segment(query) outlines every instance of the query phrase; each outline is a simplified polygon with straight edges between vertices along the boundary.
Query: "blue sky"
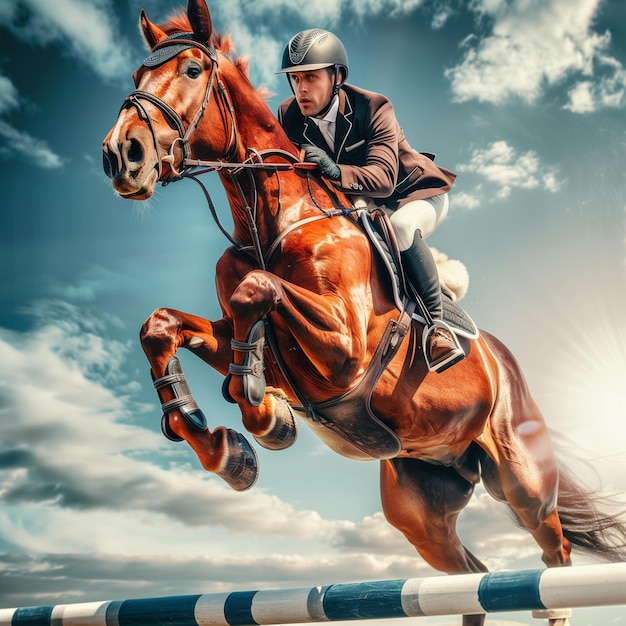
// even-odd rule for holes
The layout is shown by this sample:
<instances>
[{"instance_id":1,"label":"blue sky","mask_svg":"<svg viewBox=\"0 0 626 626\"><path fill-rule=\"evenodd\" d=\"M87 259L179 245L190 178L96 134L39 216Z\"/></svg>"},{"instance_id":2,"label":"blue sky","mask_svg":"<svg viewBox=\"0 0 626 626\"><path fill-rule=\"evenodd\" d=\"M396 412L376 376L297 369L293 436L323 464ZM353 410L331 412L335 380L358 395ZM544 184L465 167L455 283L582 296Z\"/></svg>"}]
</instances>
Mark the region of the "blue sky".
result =
<instances>
[{"instance_id":1,"label":"blue sky","mask_svg":"<svg viewBox=\"0 0 626 626\"><path fill-rule=\"evenodd\" d=\"M102 171L100 145L132 83L130 74L146 55L136 24L142 5L153 21L162 21L179 3L160 0L0 0L0 276L0 607L420 576L436 574L381 517L377 465L338 458L302 426L296 446L282 452L258 451L262 473L253 491L233 493L218 479L203 472L191 450L160 435L160 413L138 337L139 326L155 307L169 306L214 319L220 316L214 291L214 264L227 243L214 226L197 186L183 182L160 189L147 204L117 199ZM272 111L289 92L285 79L275 75L286 40L300 29L321 26L342 37L350 58L350 82L388 95L413 147L437 153L437 162L458 172L448 218L430 243L468 266L471 288L462 302L479 326L501 338L517 356L550 426L573 439L575 449L591 460L609 491L625 492L623 437L626 414L626 280L626 5L619 0L328 1L232 0L210 3L215 28L231 33L239 53L249 55L252 82L270 87ZM459 522L461 538L492 569L541 567L538 548L480 488ZM220 398L221 377L188 354L180 354L190 383L212 426L240 427L238 411ZM575 611L572 626L623 620L624 608ZM491 625L535 624L528 615L491 616ZM207 181L223 216L228 216L217 176ZM423 624L459 624L457 619L423 618Z\"/></svg>"}]
</instances>

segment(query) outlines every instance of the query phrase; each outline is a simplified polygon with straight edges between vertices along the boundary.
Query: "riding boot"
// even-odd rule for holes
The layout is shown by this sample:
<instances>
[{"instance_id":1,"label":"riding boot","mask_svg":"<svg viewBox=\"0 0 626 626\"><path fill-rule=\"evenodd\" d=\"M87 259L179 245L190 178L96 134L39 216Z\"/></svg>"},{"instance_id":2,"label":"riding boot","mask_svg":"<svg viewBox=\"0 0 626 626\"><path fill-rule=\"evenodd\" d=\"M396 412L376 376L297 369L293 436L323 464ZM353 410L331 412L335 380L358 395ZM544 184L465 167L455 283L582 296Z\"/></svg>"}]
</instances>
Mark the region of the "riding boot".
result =
<instances>
[{"instance_id":1,"label":"riding boot","mask_svg":"<svg viewBox=\"0 0 626 626\"><path fill-rule=\"evenodd\" d=\"M437 267L429 247L422 237L421 232L417 230L411 247L401 253L405 275L419 295L432 320L427 320L423 342L426 360L430 370L440 372L453 365L464 358L465 354L451 330L443 320L443 310L441 289Z\"/></svg>"}]
</instances>

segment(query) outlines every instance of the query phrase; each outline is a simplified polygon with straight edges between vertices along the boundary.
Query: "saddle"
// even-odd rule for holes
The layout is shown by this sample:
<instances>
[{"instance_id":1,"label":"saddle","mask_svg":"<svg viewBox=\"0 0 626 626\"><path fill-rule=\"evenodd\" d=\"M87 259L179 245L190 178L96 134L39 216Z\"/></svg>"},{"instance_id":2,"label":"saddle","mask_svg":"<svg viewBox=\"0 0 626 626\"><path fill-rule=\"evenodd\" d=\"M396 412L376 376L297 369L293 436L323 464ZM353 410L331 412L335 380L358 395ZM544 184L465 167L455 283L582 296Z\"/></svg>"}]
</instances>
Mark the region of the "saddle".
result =
<instances>
[{"instance_id":1,"label":"saddle","mask_svg":"<svg viewBox=\"0 0 626 626\"><path fill-rule=\"evenodd\" d=\"M390 278L392 296L398 308L402 310L402 301L403 297L413 298L413 291L408 289L402 270L402 266L399 248L388 217L382 210L377 208L370 212L363 210L358 214L358 222L369 239L373 248L378 254ZM444 320L456 335L470 339L477 339L479 331L476 325L469 315L454 301L453 294L442 284L443 316ZM419 313L422 307L418 307L412 317L419 322L425 324L427 320Z\"/></svg>"}]
</instances>

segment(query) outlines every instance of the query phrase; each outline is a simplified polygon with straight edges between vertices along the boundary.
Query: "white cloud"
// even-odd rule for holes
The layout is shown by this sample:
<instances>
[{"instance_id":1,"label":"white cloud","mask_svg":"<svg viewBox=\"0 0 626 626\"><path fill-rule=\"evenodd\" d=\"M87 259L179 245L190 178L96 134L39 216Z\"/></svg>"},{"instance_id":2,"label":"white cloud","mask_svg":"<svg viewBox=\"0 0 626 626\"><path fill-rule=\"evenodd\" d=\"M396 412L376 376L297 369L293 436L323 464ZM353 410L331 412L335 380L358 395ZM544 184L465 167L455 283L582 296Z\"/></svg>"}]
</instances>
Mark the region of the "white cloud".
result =
<instances>
[{"instance_id":1,"label":"white cloud","mask_svg":"<svg viewBox=\"0 0 626 626\"><path fill-rule=\"evenodd\" d=\"M50 148L45 141L38 139L23 131L20 131L4 121L0 120L0 137L8 144L0 147L0 158L7 159L14 159L17 153L32 165L46 169L55 169L61 167L64 163L63 159Z\"/></svg>"},{"instance_id":2,"label":"white cloud","mask_svg":"<svg viewBox=\"0 0 626 626\"><path fill-rule=\"evenodd\" d=\"M0 118L0 138L6 142L6 146L0 145L0 159L14 159L18 154L32 164L43 169L55 169L63 166L63 159L50 148L45 141L36 138L25 132L18 130ZM17 89L11 79L0 72L0 116L5 116L18 107L21 99Z\"/></svg>"},{"instance_id":3,"label":"white cloud","mask_svg":"<svg viewBox=\"0 0 626 626\"><path fill-rule=\"evenodd\" d=\"M499 199L508 197L513 188L528 189L541 188L554 193L562 187L558 177L558 169L542 164L537 154L531 150L519 155L506 141L495 141L486 148L478 148L473 150L470 162L456 166L459 172L468 172L477 174L498 187L496 194ZM467 197L466 202L472 202Z\"/></svg>"},{"instance_id":4,"label":"white cloud","mask_svg":"<svg viewBox=\"0 0 626 626\"><path fill-rule=\"evenodd\" d=\"M16 155L20 155L36 166L46 169L54 169L60 167L64 161L50 149L46 142L35 138L25 132L20 131L1 119L20 106L21 99L17 89L11 79L0 72L0 140L7 145L0 144L0 159L13 159Z\"/></svg>"},{"instance_id":5,"label":"white cloud","mask_svg":"<svg viewBox=\"0 0 626 626\"><path fill-rule=\"evenodd\" d=\"M434 30L438 30L444 27L449 18L453 15L454 12L452 8L449 4L441 2L437 4L434 8L434 14L431 21L431 26Z\"/></svg>"},{"instance_id":6,"label":"white cloud","mask_svg":"<svg viewBox=\"0 0 626 626\"><path fill-rule=\"evenodd\" d=\"M89 67L97 74L107 80L126 79L132 70L131 49L121 37L111 3L107 0L56 0L52 2L45 0L25 0L20 3L3 2L0 7L0 27L8 28L18 37L29 43L44 47L56 44L64 47L66 54ZM16 128L6 120L0 120L0 137L7 146L0 146L0 158L13 158L19 156L34 166L46 169L56 169L63 165L63 159L52 150L46 142L33 136L27 132ZM21 98L11 79L0 74L0 116L4 117L19 104Z\"/></svg>"},{"instance_id":7,"label":"white cloud","mask_svg":"<svg viewBox=\"0 0 626 626\"><path fill-rule=\"evenodd\" d=\"M214 24L222 32L231 34L239 52L250 55L250 65L253 82L266 84L271 87L284 77L278 77L275 73L280 66L281 57L288 40L299 29L309 28L314 25L332 30L339 23L357 26L360 21L380 15L397 19L410 14L423 5L423 0L321 0L314 2L294 3L290 0L262 0L252 3L242 0L230 0L229 2L210 5ZM442 24L448 15L447 10L441 9L441 15L435 16L433 21L438 25ZM294 30L286 30L285 24L294 24Z\"/></svg>"},{"instance_id":8,"label":"white cloud","mask_svg":"<svg viewBox=\"0 0 626 626\"><path fill-rule=\"evenodd\" d=\"M481 204L481 203L476 192L477 190L473 193L470 193L462 191L460 192L454 192L452 200L453 205L454 209L465 209L472 210L478 208Z\"/></svg>"},{"instance_id":9,"label":"white cloud","mask_svg":"<svg viewBox=\"0 0 626 626\"><path fill-rule=\"evenodd\" d=\"M626 80L622 65L609 54L611 39L610 33L599 34L593 30L593 21L601 0L552 0L517 3L477 0L471 6L482 19L481 24L491 24L491 33L484 38L470 37L464 43L465 57L460 64L447 70L446 75L450 80L456 101L463 102L473 99L498 104L516 96L529 104L535 102L548 87L564 84L572 78L578 82L570 90L571 100L564 106L575 112L589 112L600 107L623 105Z\"/></svg>"},{"instance_id":10,"label":"white cloud","mask_svg":"<svg viewBox=\"0 0 626 626\"><path fill-rule=\"evenodd\" d=\"M575 113L592 113L599 108L615 108L622 107L626 102L626 71L621 67L616 67L613 63L614 71L611 75L603 77L599 81L584 80L575 84L568 92L569 102L563 107Z\"/></svg>"},{"instance_id":11,"label":"white cloud","mask_svg":"<svg viewBox=\"0 0 626 626\"><path fill-rule=\"evenodd\" d=\"M313 511L299 511L260 490L246 495L233 492L218 478L177 465L164 469L152 461L154 452L169 445L161 435L134 425L133 416L144 409L133 397L134 387L121 378L120 371L129 347L100 335L99 323L84 322L81 310L67 305L59 306L49 303L45 306L49 316L45 325L27 334L1 333L0 341L0 391L4 418L0 424L0 466L7 469L0 476L0 492L5 503L18 506L34 504L80 510L105 510L150 511L190 526L222 526L245 532L249 519L256 519L256 532L272 534L290 532L296 536L316 535L320 527L320 517Z\"/></svg>"},{"instance_id":12,"label":"white cloud","mask_svg":"<svg viewBox=\"0 0 626 626\"><path fill-rule=\"evenodd\" d=\"M356 549L385 554L412 554L412 549L402 534L388 523L381 512L365 518L359 523L345 521L337 523L330 531L328 540L331 545L339 550L351 552Z\"/></svg>"},{"instance_id":13,"label":"white cloud","mask_svg":"<svg viewBox=\"0 0 626 626\"><path fill-rule=\"evenodd\" d=\"M107 0L58 0L53 3L43 0L25 0L21 3L14 5L13 10L0 12L0 24L11 29L15 34L24 40L42 46L57 44L67 46L68 52L74 58L90 67L99 75L106 79L116 79L122 76L126 77L132 69L130 58L131 49L120 35L112 4Z\"/></svg>"},{"instance_id":14,"label":"white cloud","mask_svg":"<svg viewBox=\"0 0 626 626\"><path fill-rule=\"evenodd\" d=\"M5 76L0 72L0 115L4 114L4 113L16 108L19 104L19 97L17 89L9 77Z\"/></svg>"}]
</instances>

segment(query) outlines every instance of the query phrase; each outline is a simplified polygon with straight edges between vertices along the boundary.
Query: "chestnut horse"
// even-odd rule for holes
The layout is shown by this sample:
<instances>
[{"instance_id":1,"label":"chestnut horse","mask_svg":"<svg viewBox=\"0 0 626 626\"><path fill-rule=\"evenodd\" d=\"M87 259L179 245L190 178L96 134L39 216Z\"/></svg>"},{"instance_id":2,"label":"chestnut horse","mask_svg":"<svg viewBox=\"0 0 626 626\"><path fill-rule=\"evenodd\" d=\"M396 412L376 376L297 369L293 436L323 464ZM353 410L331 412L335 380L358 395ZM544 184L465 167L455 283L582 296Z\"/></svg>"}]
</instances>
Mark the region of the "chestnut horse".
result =
<instances>
[{"instance_id":1,"label":"chestnut horse","mask_svg":"<svg viewBox=\"0 0 626 626\"><path fill-rule=\"evenodd\" d=\"M141 328L141 341L163 409L162 430L172 440L186 440L206 470L216 472L237 490L252 486L257 472L255 451L242 434L220 425L211 431L188 386L175 353L184 347L226 376L223 395L240 407L244 427L261 446L276 450L292 444L297 432L294 411L332 448L347 457L380 459L382 504L387 521L400 530L430 565L449 574L484 572L487 568L463 546L456 532L456 521L481 477L489 494L509 505L518 521L535 537L547 567L569 565L572 543L611 560L623 560L625 530L619 520L598 511L594 498L559 469L543 417L529 392L520 368L506 346L486 332L460 339L468 357L443 373L429 373L420 340L423 324L397 305L388 271L374 251L347 198L329 189L321 178L299 168L299 156L258 91L249 83L245 64L229 55L230 42L214 32L205 0L190 0L188 8L161 25L152 24L142 11L140 25L151 54L133 75L136 88L125 100L115 124L104 140L104 168L121 198L149 199L157 182L169 183L202 167L217 170L229 202L234 224L230 246L218 261L215 280L223 317L215 322L165 307L154 312ZM482 626L485 615L465 615L463 626ZM566 619L554 617L551 624L566 624Z\"/></svg>"}]
</instances>

